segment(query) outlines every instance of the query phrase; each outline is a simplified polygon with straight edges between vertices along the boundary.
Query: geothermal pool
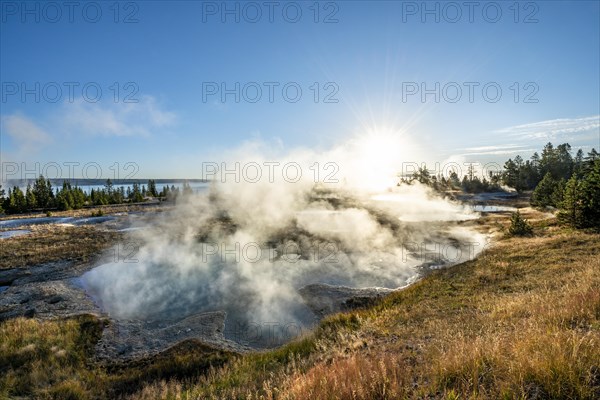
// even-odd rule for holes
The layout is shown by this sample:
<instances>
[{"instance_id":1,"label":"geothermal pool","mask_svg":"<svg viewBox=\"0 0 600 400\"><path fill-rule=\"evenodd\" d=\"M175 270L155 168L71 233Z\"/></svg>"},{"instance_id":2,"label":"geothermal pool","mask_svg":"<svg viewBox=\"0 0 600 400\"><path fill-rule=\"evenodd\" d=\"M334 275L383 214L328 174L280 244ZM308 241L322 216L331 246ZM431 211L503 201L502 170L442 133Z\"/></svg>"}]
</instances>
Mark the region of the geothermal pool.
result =
<instances>
[{"instance_id":1,"label":"geothermal pool","mask_svg":"<svg viewBox=\"0 0 600 400\"><path fill-rule=\"evenodd\" d=\"M130 243L136 243L135 260L121 260L97 266L80 277L81 285L104 312L117 321L142 321L146 324L176 324L185 319L205 313L225 312L224 337L232 341L255 348L271 347L284 343L310 327L327 313L343 310L354 297L365 298L381 295L410 284L428 270L463 262L476 256L487 243L487 237L460 223L478 217L469 207L438 198L428 197L412 188L405 192L362 197L347 193L305 191L282 198L268 198L259 191L250 199L226 192L197 197L171 211L158 216L143 229L130 232Z\"/></svg>"},{"instance_id":2,"label":"geothermal pool","mask_svg":"<svg viewBox=\"0 0 600 400\"><path fill-rule=\"evenodd\" d=\"M20 236L28 234L32 231L28 230L7 230L5 231L0 231L0 239L8 239L8 238Z\"/></svg>"},{"instance_id":3,"label":"geothermal pool","mask_svg":"<svg viewBox=\"0 0 600 400\"><path fill-rule=\"evenodd\" d=\"M16 228L24 226L33 225L56 224L86 225L98 224L113 220L116 218L112 216L102 216L100 217L49 217L27 218L21 218L9 219L0 221L0 229L5 228Z\"/></svg>"},{"instance_id":4,"label":"geothermal pool","mask_svg":"<svg viewBox=\"0 0 600 400\"><path fill-rule=\"evenodd\" d=\"M128 232L143 229L146 223L145 220L150 218L142 212L133 212L131 213L123 213L112 215L93 217L50 217L18 218L6 219L0 221L0 240L23 235L31 234L31 230L26 228L31 226L50 225L61 225L76 226L99 225L106 229L110 229L121 232Z\"/></svg>"},{"instance_id":5,"label":"geothermal pool","mask_svg":"<svg viewBox=\"0 0 600 400\"><path fill-rule=\"evenodd\" d=\"M476 212L487 213L508 212L513 212L517 211L517 208L508 206L485 205L473 205L471 206L470 206L472 210Z\"/></svg>"}]
</instances>

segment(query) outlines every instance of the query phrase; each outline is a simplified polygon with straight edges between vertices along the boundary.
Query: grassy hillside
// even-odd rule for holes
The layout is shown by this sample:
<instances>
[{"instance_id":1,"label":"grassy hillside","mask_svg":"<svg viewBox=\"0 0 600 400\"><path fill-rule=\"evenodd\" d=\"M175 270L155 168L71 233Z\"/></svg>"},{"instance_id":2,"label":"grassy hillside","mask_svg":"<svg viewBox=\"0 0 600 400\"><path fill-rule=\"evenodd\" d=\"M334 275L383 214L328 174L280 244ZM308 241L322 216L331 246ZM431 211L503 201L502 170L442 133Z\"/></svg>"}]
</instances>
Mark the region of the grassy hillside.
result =
<instances>
[{"instance_id":1,"label":"grassy hillside","mask_svg":"<svg viewBox=\"0 0 600 400\"><path fill-rule=\"evenodd\" d=\"M361 399L384 398L600 398L600 235L563 228L545 214L528 209L523 215L535 225L534 237L512 238L504 234L508 224L508 216L488 216L477 222L482 230L496 230L495 244L477 259L449 269L437 271L406 290L389 296L371 308L329 317L310 335L276 350L240 356L210 352L190 342L157 359L131 365L110 368L93 363L89 351L100 329L100 322L90 316L73 320L46 322L18 319L0 324L0 396L34 396L52 398L80 398L128 396L137 399L255 398L312 399L351 398Z\"/></svg>"}]
</instances>

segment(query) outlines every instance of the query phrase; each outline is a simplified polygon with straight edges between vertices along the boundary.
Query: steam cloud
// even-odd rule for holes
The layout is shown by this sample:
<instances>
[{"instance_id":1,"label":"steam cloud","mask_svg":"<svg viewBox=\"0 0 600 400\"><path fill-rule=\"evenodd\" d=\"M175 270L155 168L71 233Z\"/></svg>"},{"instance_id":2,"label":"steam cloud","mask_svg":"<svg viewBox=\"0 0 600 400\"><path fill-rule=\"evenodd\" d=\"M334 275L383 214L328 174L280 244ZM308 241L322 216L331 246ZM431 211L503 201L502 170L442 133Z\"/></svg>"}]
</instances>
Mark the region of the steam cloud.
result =
<instances>
[{"instance_id":1,"label":"steam cloud","mask_svg":"<svg viewBox=\"0 0 600 400\"><path fill-rule=\"evenodd\" d=\"M85 286L111 316L117 319L177 320L194 313L221 310L227 311L226 334L235 339L239 329L250 325L309 326L316 318L297 291L307 284L322 283L342 286L400 288L414 280L423 266L456 263L471 258L484 248L486 237L455 222L477 217L463 206L437 196L424 186L394 186L394 154L385 157L357 139L323 154L300 150L278 159L279 163L294 162L302 166L302 179L293 183L276 174L272 183L265 172L259 182L251 182L229 175L225 182L215 182L206 193L194 195L184 199L172 210L162 214L146 229L132 232L132 243L141 243L134 263L115 262L99 266L83 276ZM232 158L243 163L272 161L258 145L252 144L232 154ZM319 162L319 169L327 162L336 163L338 183L315 182L314 162Z\"/></svg>"}]
</instances>

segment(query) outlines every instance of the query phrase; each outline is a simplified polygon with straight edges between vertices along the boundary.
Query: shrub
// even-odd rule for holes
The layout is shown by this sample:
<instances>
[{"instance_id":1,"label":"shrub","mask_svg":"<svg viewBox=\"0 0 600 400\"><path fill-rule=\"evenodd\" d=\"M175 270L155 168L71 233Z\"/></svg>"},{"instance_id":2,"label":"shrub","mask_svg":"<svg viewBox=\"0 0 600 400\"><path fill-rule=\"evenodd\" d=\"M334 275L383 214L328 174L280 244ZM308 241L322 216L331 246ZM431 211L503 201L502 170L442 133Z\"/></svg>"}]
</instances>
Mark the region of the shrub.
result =
<instances>
[{"instance_id":1,"label":"shrub","mask_svg":"<svg viewBox=\"0 0 600 400\"><path fill-rule=\"evenodd\" d=\"M509 233L513 236L527 236L532 235L533 231L532 227L527 220L522 217L519 211L512 213L511 218L511 224L509 228Z\"/></svg>"}]
</instances>

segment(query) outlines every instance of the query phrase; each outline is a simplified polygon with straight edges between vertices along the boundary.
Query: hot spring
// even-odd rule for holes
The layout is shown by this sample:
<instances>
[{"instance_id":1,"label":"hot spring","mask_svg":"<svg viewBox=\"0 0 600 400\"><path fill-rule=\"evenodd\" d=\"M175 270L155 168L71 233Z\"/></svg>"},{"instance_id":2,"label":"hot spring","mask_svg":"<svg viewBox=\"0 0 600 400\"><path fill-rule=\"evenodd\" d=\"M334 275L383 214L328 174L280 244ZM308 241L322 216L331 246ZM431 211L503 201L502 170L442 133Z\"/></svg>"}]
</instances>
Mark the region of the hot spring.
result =
<instances>
[{"instance_id":1,"label":"hot spring","mask_svg":"<svg viewBox=\"0 0 600 400\"><path fill-rule=\"evenodd\" d=\"M455 264L475 257L485 246L487 238L460 222L478 216L464 206L438 197L420 185L398 187L380 194L314 185L279 185L275 188L257 184L234 185L214 185L207 193L191 195L169 212L162 213L145 228L130 232L130 239L120 246L123 257L90 270L81 279L85 289L111 318L118 321L133 320L169 324L197 314L218 311L226 312L224 334L227 339L256 348L276 346L291 339L310 327L322 316L317 308L340 300L340 288L370 288L378 293L405 287L429 269ZM314 297L316 284L322 284L318 301Z\"/></svg>"}]
</instances>

